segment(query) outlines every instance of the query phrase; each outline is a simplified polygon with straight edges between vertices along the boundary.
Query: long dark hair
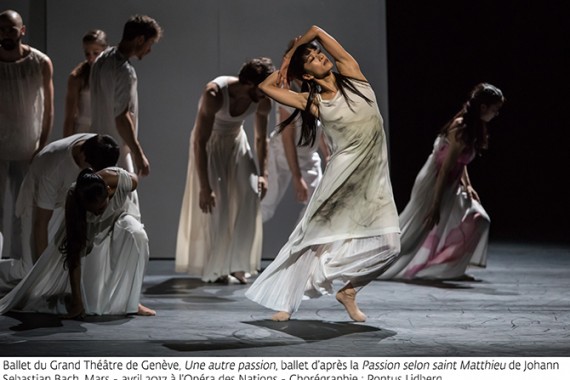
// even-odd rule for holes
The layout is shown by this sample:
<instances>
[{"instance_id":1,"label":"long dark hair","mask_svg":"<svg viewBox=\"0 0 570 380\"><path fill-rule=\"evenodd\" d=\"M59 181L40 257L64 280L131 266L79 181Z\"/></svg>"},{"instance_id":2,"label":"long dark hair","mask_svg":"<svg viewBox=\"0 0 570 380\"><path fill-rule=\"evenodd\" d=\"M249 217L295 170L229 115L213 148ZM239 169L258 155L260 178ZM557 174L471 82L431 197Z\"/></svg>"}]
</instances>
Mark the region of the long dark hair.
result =
<instances>
[{"instance_id":1,"label":"long dark hair","mask_svg":"<svg viewBox=\"0 0 570 380\"><path fill-rule=\"evenodd\" d=\"M301 92L307 92L309 93L305 110L296 109L291 116L278 125L278 130L281 131L285 127L296 119L299 113L301 114L302 123L301 134L298 144L299 146L314 145L317 132L317 119L311 112L311 108L316 94L321 92L320 86L313 80L307 80L302 76L305 74L304 65L308 55L315 50L321 50L314 41L299 46L292 55L287 72L288 80L298 79L302 81ZM358 90L352 81L357 79L347 77L337 72L332 71L334 76L339 90L352 110L351 104L352 102L347 95L347 89L351 92L363 98L369 105L373 101L367 98L362 92Z\"/></svg>"},{"instance_id":2,"label":"long dark hair","mask_svg":"<svg viewBox=\"0 0 570 380\"><path fill-rule=\"evenodd\" d=\"M458 136L465 145L472 148L478 153L488 148L488 138L487 122L481 119L481 105L488 106L505 103L505 98L501 90L495 86L488 83L479 83L472 90L469 98L464 104L461 110L449 121L444 125L440 134L447 135L454 120L461 117L462 122L458 129Z\"/></svg>"},{"instance_id":3,"label":"long dark hair","mask_svg":"<svg viewBox=\"0 0 570 380\"><path fill-rule=\"evenodd\" d=\"M68 191L65 207L65 222L66 236L63 242L59 248L61 253L65 255L65 266L70 269L75 268L79 263L81 253L87 244L87 234L86 205L93 203L98 202L107 197L107 185L101 177L91 169L87 168L78 175L75 186Z\"/></svg>"}]
</instances>

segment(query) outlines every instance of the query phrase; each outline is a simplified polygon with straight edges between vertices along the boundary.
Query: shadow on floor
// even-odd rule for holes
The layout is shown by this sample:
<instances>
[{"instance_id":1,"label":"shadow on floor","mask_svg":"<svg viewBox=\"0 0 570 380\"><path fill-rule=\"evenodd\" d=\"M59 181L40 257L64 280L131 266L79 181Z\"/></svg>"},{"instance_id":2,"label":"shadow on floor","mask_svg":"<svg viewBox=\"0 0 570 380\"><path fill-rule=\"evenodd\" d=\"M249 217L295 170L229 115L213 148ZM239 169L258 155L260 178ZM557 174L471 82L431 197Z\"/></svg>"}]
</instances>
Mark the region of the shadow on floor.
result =
<instances>
[{"instance_id":1,"label":"shadow on floor","mask_svg":"<svg viewBox=\"0 0 570 380\"><path fill-rule=\"evenodd\" d=\"M293 320L285 322L276 322L268 320L248 321L242 323L275 331L279 333L258 338L245 339L241 338L231 339L207 339L198 341L165 343L163 346L172 350L183 352L196 351L207 351L241 349L286 346L320 342L342 337L346 338L352 336L356 339L360 335L364 339L378 342L389 337L396 336L396 332L365 325L352 323L336 323L317 320ZM282 333L298 339L293 340L284 339Z\"/></svg>"},{"instance_id":2,"label":"shadow on floor","mask_svg":"<svg viewBox=\"0 0 570 380\"><path fill-rule=\"evenodd\" d=\"M37 313L28 313L10 312L4 315L20 322L20 324L9 328L10 330L16 332L15 336L25 336L29 337L36 336L44 336L53 335L59 333L69 333L84 332L88 329L81 324L119 325L127 323L132 317L123 315L115 316L87 316L82 319L72 320L63 320L60 315Z\"/></svg>"},{"instance_id":3,"label":"shadow on floor","mask_svg":"<svg viewBox=\"0 0 570 380\"><path fill-rule=\"evenodd\" d=\"M318 320L291 320L284 322L277 322L269 320L261 320L255 321L242 322L247 324L262 327L299 338L307 342L311 342L327 340L349 335L360 334L367 334L368 338L372 334L380 340L396 335L396 332L385 330L379 328L366 325L349 322L329 322Z\"/></svg>"}]
</instances>

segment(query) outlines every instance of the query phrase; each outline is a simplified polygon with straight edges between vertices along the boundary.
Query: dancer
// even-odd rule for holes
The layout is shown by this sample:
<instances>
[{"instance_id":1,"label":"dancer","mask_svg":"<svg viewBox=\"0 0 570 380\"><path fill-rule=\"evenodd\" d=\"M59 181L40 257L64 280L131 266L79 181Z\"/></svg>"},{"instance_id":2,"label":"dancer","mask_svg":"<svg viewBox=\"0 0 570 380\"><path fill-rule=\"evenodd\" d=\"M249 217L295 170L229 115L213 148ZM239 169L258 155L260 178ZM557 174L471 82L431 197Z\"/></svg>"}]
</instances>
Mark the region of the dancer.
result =
<instances>
[{"instance_id":1,"label":"dancer","mask_svg":"<svg viewBox=\"0 0 570 380\"><path fill-rule=\"evenodd\" d=\"M20 218L22 234L21 238L22 250L21 259L0 260L0 294L11 289L28 273L34 263L45 249L64 216L64 205L67 192L81 170L90 167L97 171L117 164L119 153L119 146L111 136L81 133L52 142L47 145L34 157L20 189L16 204L16 215Z\"/></svg>"},{"instance_id":2,"label":"dancer","mask_svg":"<svg viewBox=\"0 0 570 380\"><path fill-rule=\"evenodd\" d=\"M84 53L86 59L73 69L68 78L67 87L67 92L65 104L65 117L63 131L63 136L66 137L76 133L84 133L90 131L91 123L91 111L89 81L91 66L96 59L107 47L106 33L101 30L95 29L89 31L83 36L82 41Z\"/></svg>"},{"instance_id":3,"label":"dancer","mask_svg":"<svg viewBox=\"0 0 570 380\"><path fill-rule=\"evenodd\" d=\"M276 128L270 135L268 163L268 187L267 194L261 202L261 210L263 223L270 220L273 216L287 189L289 182L293 183L296 200L305 205L299 215L302 216L308 200L312 195L322 177L321 158L317 151L320 147L326 164L330 153L320 125L317 129L316 141L320 144L310 144L301 146L297 144L301 136L301 119L297 118L294 122L281 128ZM283 105L277 105L276 119L278 125L290 117L293 112L291 108ZM300 86L293 82L290 87L296 91L300 91Z\"/></svg>"},{"instance_id":4,"label":"dancer","mask_svg":"<svg viewBox=\"0 0 570 380\"><path fill-rule=\"evenodd\" d=\"M140 220L137 209L129 200L128 194L136 188L138 181L137 176L120 168L108 168L96 173L89 169L83 170L68 193L65 208L65 223L60 224L57 233L30 272L13 290L0 300L0 314L11 310L63 314L69 318L80 317L86 314L100 315L105 314L114 315L136 313L140 315L155 315L154 311L141 305L139 301L144 273L149 254L148 239ZM68 305L65 298L71 291L71 301Z\"/></svg>"},{"instance_id":5,"label":"dancer","mask_svg":"<svg viewBox=\"0 0 570 380\"><path fill-rule=\"evenodd\" d=\"M15 215L15 201L4 209L6 195L9 191L13 200L17 197L23 179L29 168L29 163L33 156L47 144L53 123L53 66L48 56L32 47L21 42L26 33L26 28L20 15L11 9L0 13L0 235L11 229L12 233L5 237L5 242L10 241L10 252L4 252L4 256L19 258L21 250L19 244L20 222ZM4 226L4 213L9 219L9 226Z\"/></svg>"},{"instance_id":6,"label":"dancer","mask_svg":"<svg viewBox=\"0 0 570 380\"><path fill-rule=\"evenodd\" d=\"M357 290L381 274L397 257L399 250L399 232L397 211L393 199L388 167L386 141L381 117L373 90L360 70L358 63L333 37L317 26L313 26L302 36L297 39L292 47L285 55L281 69L267 78L260 87L268 96L283 104L302 110L303 123L302 134L304 143L314 143L316 136L316 119L320 119L324 131L331 142L331 156L322 179L309 203L301 220L276 258L261 274L246 293L247 297L264 306L278 311L271 319L279 321L288 320L298 308L303 296L316 297L333 292L333 280L341 280L344 286L336 293L336 299L345 307L351 319L363 322L367 317L356 305ZM280 87L280 81L286 78L295 78L303 81L301 94ZM313 40L317 41L334 59L339 72L334 72L332 63Z\"/></svg>"},{"instance_id":7,"label":"dancer","mask_svg":"<svg viewBox=\"0 0 570 380\"><path fill-rule=\"evenodd\" d=\"M410 200L400 216L401 238L402 249L400 258L379 278L384 279L473 279L464 274L469 264L484 267L486 263L488 236L490 221L489 217L481 205L479 197L471 185L467 169L468 164L487 147L488 136L487 125L498 113L505 100L500 89L488 83L479 83L472 91L468 100L463 107L443 128L435 141L433 150L417 177L413 187Z\"/></svg>"},{"instance_id":8,"label":"dancer","mask_svg":"<svg viewBox=\"0 0 570 380\"><path fill-rule=\"evenodd\" d=\"M221 76L208 83L200 99L195 125L191 136L187 180L181 211L176 250L176 271L199 276L206 282L231 282L234 278L243 284L247 283L247 274L258 271L260 265L262 229L259 202L267 190L266 176L267 138L267 125L271 102L257 87L275 68L269 58L261 57L252 59L243 65L238 77ZM259 172L256 167L243 126L245 118L255 112L254 136Z\"/></svg>"},{"instance_id":9,"label":"dancer","mask_svg":"<svg viewBox=\"0 0 570 380\"><path fill-rule=\"evenodd\" d=\"M135 172L142 177L150 173L150 165L138 138L138 107L137 78L136 71L128 59L136 57L140 60L150 52L154 43L158 42L162 35L162 30L159 24L149 16L143 15L134 15L125 23L122 38L118 46L109 48L102 53L92 65L90 81L92 122L91 132L111 135L121 144L121 156L117 165L131 172Z\"/></svg>"}]
</instances>

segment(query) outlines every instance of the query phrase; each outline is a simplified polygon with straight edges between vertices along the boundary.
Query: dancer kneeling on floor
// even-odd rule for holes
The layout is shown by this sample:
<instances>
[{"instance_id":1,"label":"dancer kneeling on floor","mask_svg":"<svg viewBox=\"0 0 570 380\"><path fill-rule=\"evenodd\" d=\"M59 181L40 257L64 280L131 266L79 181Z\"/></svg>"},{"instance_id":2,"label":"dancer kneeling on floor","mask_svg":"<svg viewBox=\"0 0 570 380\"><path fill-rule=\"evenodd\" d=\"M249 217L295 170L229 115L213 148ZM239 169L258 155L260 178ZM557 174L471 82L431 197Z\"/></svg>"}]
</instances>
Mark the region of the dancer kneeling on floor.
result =
<instances>
[{"instance_id":1,"label":"dancer kneeling on floor","mask_svg":"<svg viewBox=\"0 0 570 380\"><path fill-rule=\"evenodd\" d=\"M143 278L149 256L148 239L136 207L129 199L128 194L137 188L138 179L136 175L119 168L107 168L96 173L91 169L85 169L79 175L76 182L69 190L66 202L65 222L60 225L57 233L28 275L13 290L0 300L0 312L11 310L64 314L69 318L80 317L86 314L104 315L136 314L150 316L156 313L139 303ZM71 300L67 297L71 291Z\"/></svg>"}]
</instances>

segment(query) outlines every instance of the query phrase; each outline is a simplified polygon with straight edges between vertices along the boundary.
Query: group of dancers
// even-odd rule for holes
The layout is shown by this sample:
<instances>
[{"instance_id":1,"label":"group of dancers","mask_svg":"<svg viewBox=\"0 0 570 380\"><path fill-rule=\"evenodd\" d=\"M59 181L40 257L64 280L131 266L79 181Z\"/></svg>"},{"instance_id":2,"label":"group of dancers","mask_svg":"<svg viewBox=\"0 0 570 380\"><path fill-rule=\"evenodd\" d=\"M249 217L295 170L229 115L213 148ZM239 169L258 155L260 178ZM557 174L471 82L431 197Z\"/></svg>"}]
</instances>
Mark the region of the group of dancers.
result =
<instances>
[{"instance_id":1,"label":"group of dancers","mask_svg":"<svg viewBox=\"0 0 570 380\"><path fill-rule=\"evenodd\" d=\"M467 165L487 147L487 125L498 113L505 100L499 88L487 83L477 84L460 111L442 128L434 144L434 149L416 179L408 205L399 216L395 206L389 174L386 137L375 94L356 61L339 42L316 25L290 43L278 70L269 58L259 57L245 63L237 76L221 76L208 83L202 93L190 142L188 170L179 223L176 250L176 271L202 277L202 281L246 284L260 270L262 223L272 217L288 183L292 181L297 200L305 204L295 228L273 262L259 274L244 296L276 312L271 319L285 322L299 309L302 299L334 294L354 322L367 319L356 303L357 291L374 279L461 279L469 265L485 266L489 218L469 180ZM0 302L0 313L13 309L67 314L70 318L86 314L133 313L152 316L155 312L138 303L148 254L148 240L140 221L136 199L130 195L137 187L138 177L130 171L114 167L96 167L82 154L83 169L67 193L64 215L50 232L49 242L30 272ZM244 118L254 113L255 160L243 128ZM268 144L267 127L272 100L278 103L278 124ZM316 147L321 146L326 166L323 174ZM86 132L75 136L101 137ZM333 282L342 284L335 293Z\"/></svg>"}]
</instances>

